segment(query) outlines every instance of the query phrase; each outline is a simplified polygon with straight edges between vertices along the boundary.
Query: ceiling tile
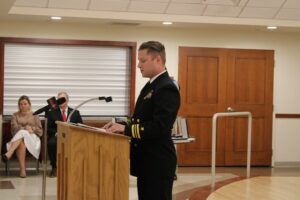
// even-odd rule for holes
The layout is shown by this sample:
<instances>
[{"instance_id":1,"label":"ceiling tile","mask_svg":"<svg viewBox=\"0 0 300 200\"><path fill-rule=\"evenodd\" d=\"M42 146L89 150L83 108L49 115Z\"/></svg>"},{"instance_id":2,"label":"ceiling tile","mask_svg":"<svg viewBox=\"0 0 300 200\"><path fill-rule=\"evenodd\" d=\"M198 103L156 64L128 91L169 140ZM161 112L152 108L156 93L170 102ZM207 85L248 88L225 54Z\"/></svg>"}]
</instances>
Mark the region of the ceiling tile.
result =
<instances>
[{"instance_id":1,"label":"ceiling tile","mask_svg":"<svg viewBox=\"0 0 300 200\"><path fill-rule=\"evenodd\" d=\"M273 8L277 8L281 7L285 0L249 0L249 1L247 5L247 6L252 7L262 7Z\"/></svg>"},{"instance_id":2,"label":"ceiling tile","mask_svg":"<svg viewBox=\"0 0 300 200\"><path fill-rule=\"evenodd\" d=\"M88 7L89 0L63 0L65 1L59 0L49 0L49 4L48 7L51 8L58 8L75 9L79 9L86 10Z\"/></svg>"},{"instance_id":3,"label":"ceiling tile","mask_svg":"<svg viewBox=\"0 0 300 200\"><path fill-rule=\"evenodd\" d=\"M82 10L86 12L91 11L113 11L120 12L125 18L121 20L132 20L129 13L125 12L140 12L136 15L143 16L144 14L157 13L167 13L175 19L182 19L182 24L187 23L196 23L200 20L196 17L200 15L207 16L212 16L211 19L215 17L223 17L227 20L227 24L231 24L229 17L248 18L258 23L267 23L261 20L264 19L274 19L266 21L273 21L278 24L287 24L292 27L300 27L300 0L62 0L8 0L11 1L15 1L14 5L11 9L15 15L10 15L11 18L19 14L18 18L24 16L28 17L44 19L41 15L49 13L46 7L61 9L60 13L66 13L67 17L69 12L71 12L70 17L74 17L74 21L85 20L82 16ZM157 14L152 19L151 15L146 15L139 20L152 21L150 20L157 21ZM101 12L90 12L92 17L100 19L102 15L97 15ZM8 1L1 0L0 11ZM108 22L112 17L109 15L104 17ZM218 22L221 19L215 18L212 23ZM235 2L236 6L224 5L225 4L234 4ZM239 24L248 24L240 20ZM185 20L183 15L189 15ZM287 20L293 21L288 23ZM79 12L73 12L75 10ZM3 19L0 13L1 19Z\"/></svg>"},{"instance_id":4,"label":"ceiling tile","mask_svg":"<svg viewBox=\"0 0 300 200\"><path fill-rule=\"evenodd\" d=\"M202 15L203 12L206 6L205 5L197 4L189 4L175 3L171 3L167 9L166 13L171 14L188 15L196 15L194 16Z\"/></svg>"},{"instance_id":5,"label":"ceiling tile","mask_svg":"<svg viewBox=\"0 0 300 200\"><path fill-rule=\"evenodd\" d=\"M47 4L48 0L16 0L15 4L13 5L16 6L32 7L47 7Z\"/></svg>"},{"instance_id":6,"label":"ceiling tile","mask_svg":"<svg viewBox=\"0 0 300 200\"><path fill-rule=\"evenodd\" d=\"M206 16L210 16L227 17L234 17L238 16L242 8L243 7L229 6L223 6L213 5L209 5L205 10L204 14L202 15Z\"/></svg>"},{"instance_id":7,"label":"ceiling tile","mask_svg":"<svg viewBox=\"0 0 300 200\"><path fill-rule=\"evenodd\" d=\"M129 0L125 0L121 1L119 0L111 0L103 1L95 0L91 0L90 7L89 5L89 10L93 10L110 11L126 11L128 7L129 3Z\"/></svg>"},{"instance_id":8,"label":"ceiling tile","mask_svg":"<svg viewBox=\"0 0 300 200\"><path fill-rule=\"evenodd\" d=\"M298 9L281 9L279 13L277 14L276 19L280 19L293 20L300 20L300 8L296 8Z\"/></svg>"},{"instance_id":9,"label":"ceiling tile","mask_svg":"<svg viewBox=\"0 0 300 200\"><path fill-rule=\"evenodd\" d=\"M135 12L155 13L164 13L168 4L167 3L155 2L136 1L135 1L131 1L128 11Z\"/></svg>"},{"instance_id":10,"label":"ceiling tile","mask_svg":"<svg viewBox=\"0 0 300 200\"><path fill-rule=\"evenodd\" d=\"M239 17L246 18L257 18L270 19L274 17L277 12L278 9L276 8L260 8L250 7L246 7L242 12Z\"/></svg>"},{"instance_id":11,"label":"ceiling tile","mask_svg":"<svg viewBox=\"0 0 300 200\"><path fill-rule=\"evenodd\" d=\"M284 5L283 8L300 8L300 1L298 0L287 0Z\"/></svg>"},{"instance_id":12,"label":"ceiling tile","mask_svg":"<svg viewBox=\"0 0 300 200\"><path fill-rule=\"evenodd\" d=\"M238 5L239 6L245 6L248 1L249 0L241 0Z\"/></svg>"}]
</instances>

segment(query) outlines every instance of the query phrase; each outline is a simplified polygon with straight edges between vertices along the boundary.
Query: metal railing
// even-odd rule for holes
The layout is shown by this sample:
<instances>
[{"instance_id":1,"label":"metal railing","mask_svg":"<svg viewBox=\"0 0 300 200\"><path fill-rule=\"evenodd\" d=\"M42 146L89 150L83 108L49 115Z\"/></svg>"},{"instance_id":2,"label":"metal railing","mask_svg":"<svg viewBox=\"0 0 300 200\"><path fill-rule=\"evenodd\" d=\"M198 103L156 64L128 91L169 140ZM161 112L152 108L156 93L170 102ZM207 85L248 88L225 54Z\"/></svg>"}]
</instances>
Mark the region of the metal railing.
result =
<instances>
[{"instance_id":1,"label":"metal railing","mask_svg":"<svg viewBox=\"0 0 300 200\"><path fill-rule=\"evenodd\" d=\"M251 149L251 136L252 118L252 114L249 112L234 112L230 111L232 112L216 113L213 115L212 130L212 151L211 170L211 187L214 188L215 188L215 175L216 155L216 144L217 118L219 117L238 116L248 116L248 131L247 136L248 134L247 145L247 178L251 177L250 176L250 169Z\"/></svg>"}]
</instances>

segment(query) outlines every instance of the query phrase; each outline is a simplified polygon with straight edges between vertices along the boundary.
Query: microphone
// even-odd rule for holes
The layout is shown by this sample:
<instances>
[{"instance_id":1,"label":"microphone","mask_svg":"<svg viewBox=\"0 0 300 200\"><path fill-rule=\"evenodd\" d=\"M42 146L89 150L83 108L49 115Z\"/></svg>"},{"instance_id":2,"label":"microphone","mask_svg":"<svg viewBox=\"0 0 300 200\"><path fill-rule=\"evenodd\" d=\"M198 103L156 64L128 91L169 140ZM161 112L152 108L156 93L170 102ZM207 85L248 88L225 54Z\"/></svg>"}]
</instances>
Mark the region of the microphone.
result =
<instances>
[{"instance_id":1,"label":"microphone","mask_svg":"<svg viewBox=\"0 0 300 200\"><path fill-rule=\"evenodd\" d=\"M64 97L62 97L56 100L56 104L57 106L62 104L66 102L66 98Z\"/></svg>"},{"instance_id":2,"label":"microphone","mask_svg":"<svg viewBox=\"0 0 300 200\"><path fill-rule=\"evenodd\" d=\"M48 99L47 102L49 104L39 109L33 113L33 115L37 115L41 113L46 112L52 108L59 105L63 104L66 100L65 97L62 97L56 100L56 98L54 97L52 97Z\"/></svg>"},{"instance_id":3,"label":"microphone","mask_svg":"<svg viewBox=\"0 0 300 200\"><path fill-rule=\"evenodd\" d=\"M111 96L107 97L103 97L105 96L101 97L97 97L91 98L87 100L86 100L78 105L78 106L75 107L69 115L67 121L67 123L69 123L72 116L77 109L83 105L91 101L96 100L105 100L106 102L110 102L112 101L112 97Z\"/></svg>"},{"instance_id":4,"label":"microphone","mask_svg":"<svg viewBox=\"0 0 300 200\"><path fill-rule=\"evenodd\" d=\"M112 97L110 96L108 97L98 97L99 100L105 100L107 102L111 102L112 101Z\"/></svg>"},{"instance_id":5,"label":"microphone","mask_svg":"<svg viewBox=\"0 0 300 200\"><path fill-rule=\"evenodd\" d=\"M53 108L56 107L56 98L54 96L50 98L47 100L48 105L51 105Z\"/></svg>"}]
</instances>

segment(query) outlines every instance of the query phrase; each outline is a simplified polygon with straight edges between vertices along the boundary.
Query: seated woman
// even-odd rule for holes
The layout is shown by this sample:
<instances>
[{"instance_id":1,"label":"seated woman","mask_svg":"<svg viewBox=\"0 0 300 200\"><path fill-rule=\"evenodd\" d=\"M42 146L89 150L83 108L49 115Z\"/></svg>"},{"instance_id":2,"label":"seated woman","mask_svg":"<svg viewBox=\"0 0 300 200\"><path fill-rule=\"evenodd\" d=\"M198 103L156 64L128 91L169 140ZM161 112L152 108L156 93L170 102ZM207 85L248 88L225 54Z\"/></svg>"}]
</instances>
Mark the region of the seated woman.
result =
<instances>
[{"instance_id":1,"label":"seated woman","mask_svg":"<svg viewBox=\"0 0 300 200\"><path fill-rule=\"evenodd\" d=\"M38 116L32 114L31 107L31 103L28 97L24 95L19 98L18 103L19 111L12 115L11 124L11 130L13 137L10 142L7 143L7 149L8 151L4 154L2 156L3 161L5 162L10 159L15 151L18 158L20 169L20 177L25 178L26 176L26 168L25 166L26 148L37 160L39 157L41 145L41 142L39 137L43 134L41 122Z\"/></svg>"}]
</instances>

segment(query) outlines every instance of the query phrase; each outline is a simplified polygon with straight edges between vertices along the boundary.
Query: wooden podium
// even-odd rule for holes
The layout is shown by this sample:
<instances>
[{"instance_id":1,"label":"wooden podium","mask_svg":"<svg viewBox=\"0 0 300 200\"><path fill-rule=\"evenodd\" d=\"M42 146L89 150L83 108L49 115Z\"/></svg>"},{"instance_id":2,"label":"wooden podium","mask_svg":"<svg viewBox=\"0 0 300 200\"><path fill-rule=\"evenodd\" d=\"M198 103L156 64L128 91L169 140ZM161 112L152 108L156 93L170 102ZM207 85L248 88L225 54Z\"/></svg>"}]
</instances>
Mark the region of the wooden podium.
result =
<instances>
[{"instance_id":1,"label":"wooden podium","mask_svg":"<svg viewBox=\"0 0 300 200\"><path fill-rule=\"evenodd\" d=\"M57 147L57 159L58 163L57 174L57 200L128 200L129 196L129 138L125 136L116 134L108 134L95 129L85 127L81 127L63 122L57 122L58 126Z\"/></svg>"}]
</instances>

